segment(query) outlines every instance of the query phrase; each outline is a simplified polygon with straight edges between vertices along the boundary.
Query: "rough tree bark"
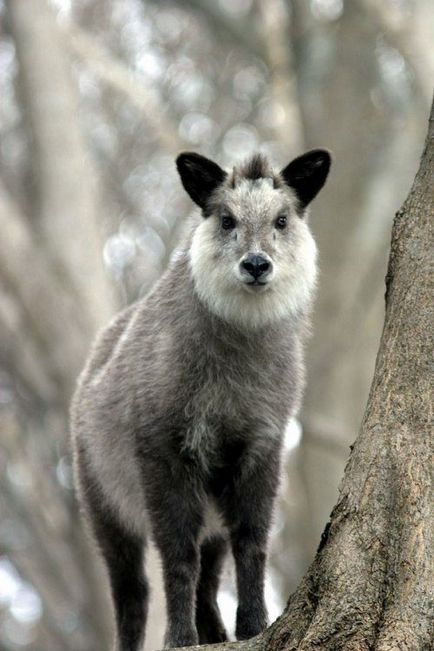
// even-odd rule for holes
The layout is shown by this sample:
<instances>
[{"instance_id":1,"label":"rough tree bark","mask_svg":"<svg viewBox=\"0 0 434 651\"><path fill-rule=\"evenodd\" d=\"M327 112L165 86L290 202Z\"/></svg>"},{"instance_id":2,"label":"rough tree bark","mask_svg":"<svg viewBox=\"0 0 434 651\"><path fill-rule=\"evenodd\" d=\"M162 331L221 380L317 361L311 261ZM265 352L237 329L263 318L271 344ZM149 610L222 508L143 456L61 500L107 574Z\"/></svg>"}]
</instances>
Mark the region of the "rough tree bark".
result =
<instances>
[{"instance_id":1,"label":"rough tree bark","mask_svg":"<svg viewBox=\"0 0 434 651\"><path fill-rule=\"evenodd\" d=\"M320 651L427 651L432 648L434 631L433 574L434 533L432 484L433 430L432 406L433 312L434 280L432 253L434 249L434 107L433 103L426 144L418 173L409 195L394 221L387 279L385 322L368 403L360 431L347 465L338 500L322 536L316 557L296 592L292 595L282 616L261 635L251 640L212 646L213 650Z\"/></svg>"}]
</instances>

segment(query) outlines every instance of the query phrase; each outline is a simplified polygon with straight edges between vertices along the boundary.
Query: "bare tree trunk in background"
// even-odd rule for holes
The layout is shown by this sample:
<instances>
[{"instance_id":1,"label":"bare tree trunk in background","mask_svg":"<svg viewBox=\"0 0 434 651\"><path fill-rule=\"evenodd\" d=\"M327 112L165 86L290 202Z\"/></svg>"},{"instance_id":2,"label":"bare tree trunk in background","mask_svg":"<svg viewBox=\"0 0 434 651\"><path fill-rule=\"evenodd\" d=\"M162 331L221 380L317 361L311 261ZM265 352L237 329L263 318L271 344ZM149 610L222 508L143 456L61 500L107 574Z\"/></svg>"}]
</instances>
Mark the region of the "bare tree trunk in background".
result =
<instances>
[{"instance_id":1,"label":"bare tree trunk in background","mask_svg":"<svg viewBox=\"0 0 434 651\"><path fill-rule=\"evenodd\" d=\"M7 225L0 248L0 323L4 327L0 356L18 389L16 401L1 406L0 425L2 444L7 454L8 470L21 471L28 478L29 487L18 487L3 474L0 483L11 512L11 521L21 523L27 532L29 547L6 545L4 550L24 579L32 584L44 602L44 614L34 643L49 651L63 648L102 651L109 637L110 617L105 587L86 537L82 531L71 495L57 480L55 470L62 454L67 459L67 407L72 389L93 335L114 311L114 302L110 284L102 265L100 228L103 218L96 174L80 125L77 94L70 64L60 36L54 13L45 0L8 0L7 5L8 24L15 45L19 67L19 78L31 155L31 184L26 204L29 214L24 215L3 187L0 203L0 225ZM72 637L67 619L73 614L79 623Z\"/></svg>"},{"instance_id":2,"label":"bare tree trunk in background","mask_svg":"<svg viewBox=\"0 0 434 651\"><path fill-rule=\"evenodd\" d=\"M8 547L2 550L13 562L23 578L34 586L44 603L44 613L35 643L46 651L65 649L101 651L107 648L112 620L108 583L100 560L83 530L71 496L61 490L52 474L46 472L46 458L54 470L62 453L66 455L68 422L67 410L72 390L95 331L109 319L115 308L111 285L102 264L104 214L98 174L80 125L78 93L65 41L70 42L96 66L122 91L129 93L134 105L144 111L145 119L157 121L161 114L142 86L111 60L104 66L104 50L98 49L89 39L65 32L59 26L47 0L7 0L8 23L17 53L20 87L31 154L29 199L26 203L30 214L25 216L4 187L0 187L0 225L7 236L0 243L0 289L1 360L20 386L26 388L44 415L41 423L20 404L20 410L2 408L0 415L1 438L11 467L16 463L32 479L32 491L16 493L5 477L0 485L13 514L29 527L31 548L20 552ZM159 572L158 561L152 553L147 568L154 587L151 614L153 630L146 641L158 647L164 625L164 598L157 579ZM160 124L158 133L165 133L164 145L174 151L180 149L176 134ZM68 611L77 617L79 625L71 635L63 622Z\"/></svg>"},{"instance_id":3,"label":"bare tree trunk in background","mask_svg":"<svg viewBox=\"0 0 434 651\"><path fill-rule=\"evenodd\" d=\"M110 286L104 271L101 254L103 241L99 229L105 217L100 214L101 203L98 193L98 174L92 162L80 128L78 97L69 62L53 12L45 0L9 0L7 4L9 21L17 52L26 120L31 133L32 173L35 184L36 213L34 226L61 275L66 276L66 284L81 305L91 335L111 317L114 307Z\"/></svg>"},{"instance_id":4,"label":"bare tree trunk in background","mask_svg":"<svg viewBox=\"0 0 434 651\"><path fill-rule=\"evenodd\" d=\"M369 399L359 435L348 462L337 503L326 527L315 559L296 592L291 596L284 614L264 633L249 641L216 645L213 649L261 651L311 651L315 650L369 651L429 651L432 647L434 630L433 579L433 559L434 539L432 485L433 430L432 407L434 397L432 383L434 276L432 266L432 254L434 242L434 107L433 103L427 140L420 167L409 196L394 220L388 272L385 322Z\"/></svg>"},{"instance_id":5,"label":"bare tree trunk in background","mask_svg":"<svg viewBox=\"0 0 434 651\"><path fill-rule=\"evenodd\" d=\"M0 275L15 297L8 313L22 311L26 330L19 332L20 345L4 345L9 357L14 354L18 359L10 365L20 377L20 381L46 402L54 401L62 392L66 399L87 348L86 325L77 306L77 301L66 289L62 278L55 274L44 251L35 244L35 234L0 180L0 230L8 236L0 239ZM14 323L15 327L4 327L3 332L22 330L17 325L19 319L11 315L9 319ZM65 324L70 324L68 328L68 341L65 343ZM31 361L29 349L35 349ZM18 309L16 297L21 305ZM31 271L27 268L31 262Z\"/></svg>"},{"instance_id":6,"label":"bare tree trunk in background","mask_svg":"<svg viewBox=\"0 0 434 651\"><path fill-rule=\"evenodd\" d=\"M271 122L276 125L279 136L279 142L288 159L296 156L304 149L304 139L303 124L297 86L292 47L288 45L288 34L290 30L290 19L289 12L279 0L264 0L258 3L258 9L261 27L262 42L266 60L270 73L270 82L272 94L271 112L272 116Z\"/></svg>"}]
</instances>

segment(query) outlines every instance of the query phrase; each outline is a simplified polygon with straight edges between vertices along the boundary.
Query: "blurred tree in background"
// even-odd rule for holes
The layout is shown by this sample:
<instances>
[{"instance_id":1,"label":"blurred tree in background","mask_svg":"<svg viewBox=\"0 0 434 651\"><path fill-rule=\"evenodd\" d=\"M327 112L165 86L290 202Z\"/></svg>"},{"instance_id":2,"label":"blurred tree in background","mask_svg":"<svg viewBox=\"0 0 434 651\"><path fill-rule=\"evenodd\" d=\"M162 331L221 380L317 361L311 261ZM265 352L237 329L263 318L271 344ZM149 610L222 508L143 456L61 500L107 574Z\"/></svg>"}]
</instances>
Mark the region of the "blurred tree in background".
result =
<instances>
[{"instance_id":1,"label":"blurred tree in background","mask_svg":"<svg viewBox=\"0 0 434 651\"><path fill-rule=\"evenodd\" d=\"M0 437L0 650L70 651L104 651L111 627L106 581L80 524L73 498L68 443L68 406L74 383L95 332L120 308L148 291L164 269L192 208L177 181L173 158L181 149L195 149L227 166L258 148L269 154L277 167L309 147L326 146L334 152L335 164L328 185L312 211L312 227L320 249L321 279L308 354L308 383L300 424L288 429L286 466L272 547L268 594L271 615L276 616L311 560L322 529L336 497L337 485L364 409L383 320L383 290L392 215L401 204L413 179L425 134L434 68L434 6L430 0L162 0L0 0ZM156 588L146 648L160 644L164 624L162 596ZM223 585L222 607L230 616L234 601L230 580ZM158 576L158 562L151 553L150 576Z\"/></svg>"}]
</instances>

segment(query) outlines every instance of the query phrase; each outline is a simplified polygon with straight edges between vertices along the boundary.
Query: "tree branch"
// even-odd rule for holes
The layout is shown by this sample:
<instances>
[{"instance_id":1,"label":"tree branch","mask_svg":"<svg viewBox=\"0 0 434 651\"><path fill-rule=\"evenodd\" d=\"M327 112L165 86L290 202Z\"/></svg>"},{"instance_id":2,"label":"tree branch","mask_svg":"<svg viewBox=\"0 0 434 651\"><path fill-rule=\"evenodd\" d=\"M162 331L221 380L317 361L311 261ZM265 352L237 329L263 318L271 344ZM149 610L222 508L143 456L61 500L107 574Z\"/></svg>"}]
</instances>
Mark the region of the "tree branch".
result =
<instances>
[{"instance_id":1,"label":"tree branch","mask_svg":"<svg viewBox=\"0 0 434 651\"><path fill-rule=\"evenodd\" d=\"M164 106L155 90L147 87L144 79L135 73L114 57L93 37L88 36L79 28L70 25L62 27L66 38L66 43L72 53L76 56L106 84L126 97L130 104L142 114L150 130L156 137L163 148L173 154L177 154L186 145L179 136L175 126L167 113L167 106Z\"/></svg>"}]
</instances>

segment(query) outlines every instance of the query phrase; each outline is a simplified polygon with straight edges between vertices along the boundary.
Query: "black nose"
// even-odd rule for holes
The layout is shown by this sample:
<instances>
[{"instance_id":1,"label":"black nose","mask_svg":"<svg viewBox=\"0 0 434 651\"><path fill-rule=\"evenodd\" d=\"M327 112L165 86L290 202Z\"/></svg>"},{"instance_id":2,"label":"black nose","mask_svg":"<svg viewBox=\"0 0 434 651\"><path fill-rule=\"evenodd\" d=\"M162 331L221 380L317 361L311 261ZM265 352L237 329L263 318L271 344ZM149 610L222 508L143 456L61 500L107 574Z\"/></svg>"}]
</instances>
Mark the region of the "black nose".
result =
<instances>
[{"instance_id":1,"label":"black nose","mask_svg":"<svg viewBox=\"0 0 434 651\"><path fill-rule=\"evenodd\" d=\"M241 267L251 275L255 280L269 270L271 264L265 258L260 255L249 255L246 259L241 262Z\"/></svg>"}]
</instances>

